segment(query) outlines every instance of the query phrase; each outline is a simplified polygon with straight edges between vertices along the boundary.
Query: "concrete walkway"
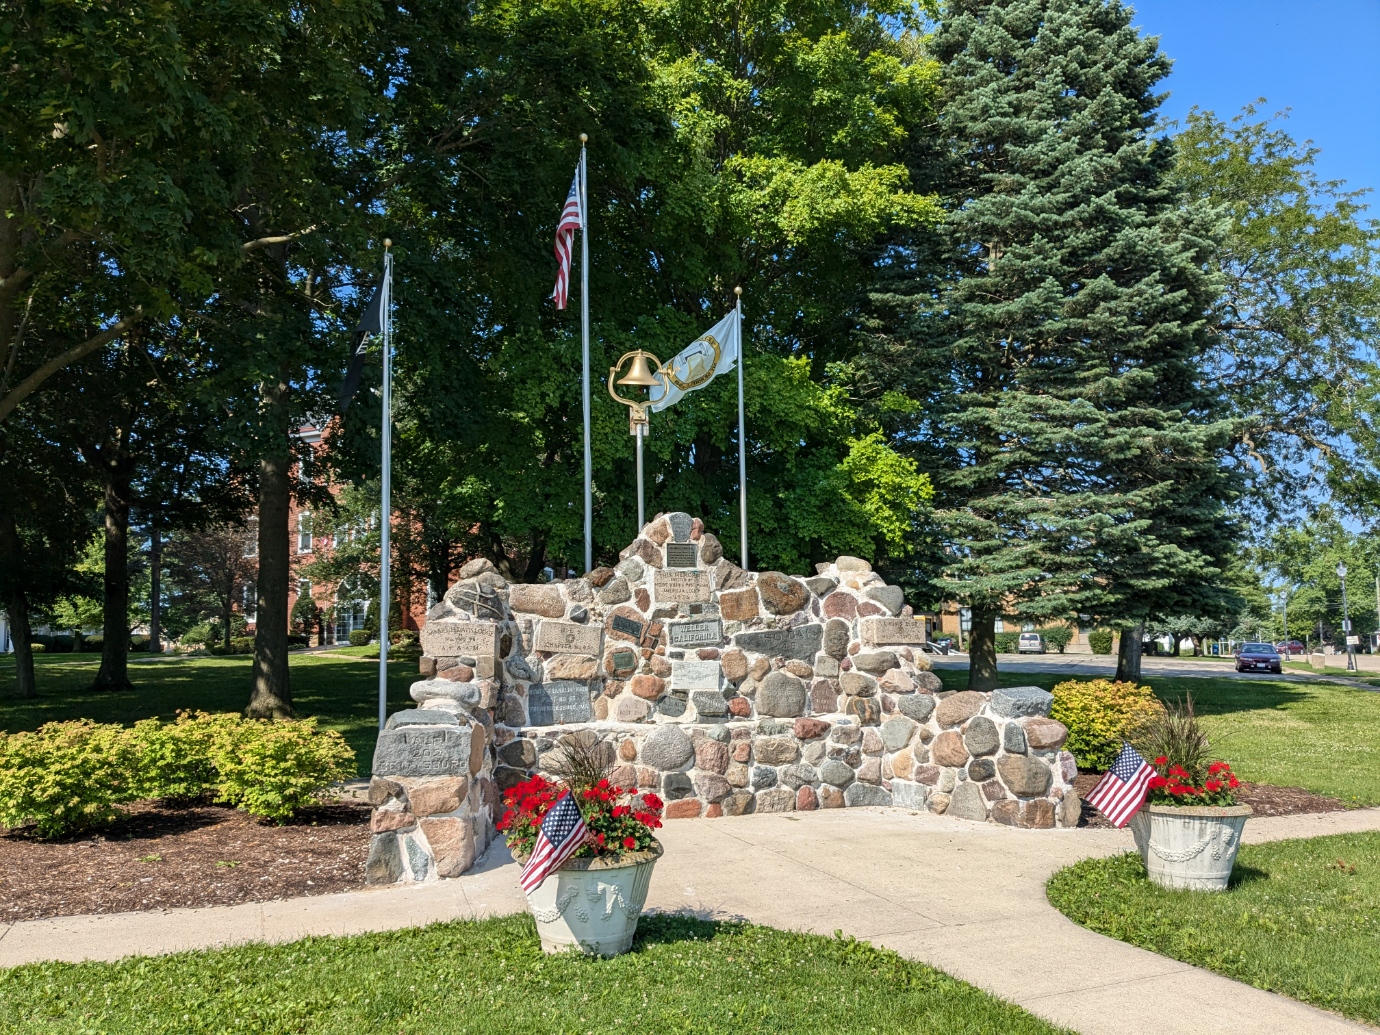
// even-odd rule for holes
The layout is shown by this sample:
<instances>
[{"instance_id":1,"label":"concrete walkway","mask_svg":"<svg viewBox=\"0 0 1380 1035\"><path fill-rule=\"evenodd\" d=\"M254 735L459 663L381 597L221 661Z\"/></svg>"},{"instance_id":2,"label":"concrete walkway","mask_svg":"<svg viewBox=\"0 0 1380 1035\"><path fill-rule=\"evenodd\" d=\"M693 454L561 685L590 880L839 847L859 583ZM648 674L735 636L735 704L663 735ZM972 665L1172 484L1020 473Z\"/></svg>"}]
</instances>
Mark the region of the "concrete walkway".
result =
<instances>
[{"instance_id":1,"label":"concrete walkway","mask_svg":"<svg viewBox=\"0 0 1380 1035\"><path fill-rule=\"evenodd\" d=\"M727 917L828 935L837 930L922 960L1085 1035L1290 1035L1374 1031L1304 1005L1089 932L1071 923L1048 904L1042 888L1050 873L1081 858L1118 853L1133 848L1129 832L1112 830L1024 831L890 809L850 809L669 823L662 833L667 850L654 875L648 907ZM0 967L42 960L105 960L254 941L284 942L310 935L343 935L511 913L526 908L516 884L517 868L500 843L491 849L475 872L458 879L413 886L235 906L50 919L15 923L0 930ZM1246 830L1248 842L1380 829L1380 808L1340 813L1252 820Z\"/></svg>"}]
</instances>

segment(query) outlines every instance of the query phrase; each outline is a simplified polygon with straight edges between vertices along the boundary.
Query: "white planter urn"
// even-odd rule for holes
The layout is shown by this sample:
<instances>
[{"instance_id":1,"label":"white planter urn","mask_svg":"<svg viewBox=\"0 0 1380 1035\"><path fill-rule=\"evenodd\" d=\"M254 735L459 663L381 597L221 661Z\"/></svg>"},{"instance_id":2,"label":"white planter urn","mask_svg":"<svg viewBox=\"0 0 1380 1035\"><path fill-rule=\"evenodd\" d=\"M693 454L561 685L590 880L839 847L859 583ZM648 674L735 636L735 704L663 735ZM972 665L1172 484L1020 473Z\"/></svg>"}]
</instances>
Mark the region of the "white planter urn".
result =
<instances>
[{"instance_id":1,"label":"white planter urn","mask_svg":"<svg viewBox=\"0 0 1380 1035\"><path fill-rule=\"evenodd\" d=\"M1213 891L1227 889L1246 819L1253 814L1250 806L1172 806L1151 804L1143 806L1132 818L1131 829L1150 880L1168 888Z\"/></svg>"},{"instance_id":2,"label":"white planter urn","mask_svg":"<svg viewBox=\"0 0 1380 1035\"><path fill-rule=\"evenodd\" d=\"M541 885L526 897L535 920L543 951L554 954L575 947L589 955L612 956L626 952L630 949L647 895L654 865L664 850L658 841L650 850L613 856L569 860L558 870L548 875Z\"/></svg>"}]
</instances>

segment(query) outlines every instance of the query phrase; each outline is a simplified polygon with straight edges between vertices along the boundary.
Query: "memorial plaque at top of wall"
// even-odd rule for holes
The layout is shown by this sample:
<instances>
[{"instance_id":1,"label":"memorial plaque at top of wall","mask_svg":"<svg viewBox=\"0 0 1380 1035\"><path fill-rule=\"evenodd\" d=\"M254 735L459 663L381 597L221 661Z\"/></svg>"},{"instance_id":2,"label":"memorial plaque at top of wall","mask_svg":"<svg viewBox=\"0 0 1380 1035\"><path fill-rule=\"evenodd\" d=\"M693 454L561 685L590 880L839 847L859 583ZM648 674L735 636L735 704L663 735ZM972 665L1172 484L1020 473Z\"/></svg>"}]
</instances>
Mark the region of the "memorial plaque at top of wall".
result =
<instances>
[{"instance_id":1,"label":"memorial plaque at top of wall","mask_svg":"<svg viewBox=\"0 0 1380 1035\"><path fill-rule=\"evenodd\" d=\"M692 569L697 567L699 546L695 543L688 543L668 542L665 546L665 563L668 568L681 569Z\"/></svg>"},{"instance_id":2,"label":"memorial plaque at top of wall","mask_svg":"<svg viewBox=\"0 0 1380 1035\"><path fill-rule=\"evenodd\" d=\"M697 603L706 603L711 601L712 585L710 573L704 570L692 569L655 569L653 575L654 594L658 602Z\"/></svg>"},{"instance_id":3,"label":"memorial plaque at top of wall","mask_svg":"<svg viewBox=\"0 0 1380 1035\"><path fill-rule=\"evenodd\" d=\"M423 652L430 657L444 657L493 655L497 654L497 624L488 621L460 622L443 620L426 622L420 636Z\"/></svg>"},{"instance_id":4,"label":"memorial plaque at top of wall","mask_svg":"<svg viewBox=\"0 0 1380 1035\"><path fill-rule=\"evenodd\" d=\"M544 726L562 723L591 721L592 715L590 691L587 683L573 680L556 680L544 683L533 684L528 688L528 723L533 726Z\"/></svg>"}]
</instances>

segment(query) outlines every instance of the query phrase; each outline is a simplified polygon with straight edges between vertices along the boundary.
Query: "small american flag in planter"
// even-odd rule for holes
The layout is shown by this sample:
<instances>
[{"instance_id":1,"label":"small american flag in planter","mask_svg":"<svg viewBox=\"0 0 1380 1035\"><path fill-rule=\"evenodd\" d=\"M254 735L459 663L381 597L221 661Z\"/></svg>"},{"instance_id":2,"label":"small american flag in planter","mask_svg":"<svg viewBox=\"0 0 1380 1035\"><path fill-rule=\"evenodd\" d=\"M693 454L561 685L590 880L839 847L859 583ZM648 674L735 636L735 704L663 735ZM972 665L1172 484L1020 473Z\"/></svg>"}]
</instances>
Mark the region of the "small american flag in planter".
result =
<instances>
[{"instance_id":1,"label":"small american flag in planter","mask_svg":"<svg viewBox=\"0 0 1380 1035\"><path fill-rule=\"evenodd\" d=\"M1155 770L1127 743L1123 742L1123 747L1111 766L1086 799L1118 828L1125 827L1147 796L1149 779L1155 775Z\"/></svg>"},{"instance_id":2,"label":"small american flag in planter","mask_svg":"<svg viewBox=\"0 0 1380 1035\"><path fill-rule=\"evenodd\" d=\"M568 790L548 811L543 820L530 858L524 867L520 879L521 886L527 894L539 888L549 873L559 868L585 841L587 830L578 808Z\"/></svg>"}]
</instances>

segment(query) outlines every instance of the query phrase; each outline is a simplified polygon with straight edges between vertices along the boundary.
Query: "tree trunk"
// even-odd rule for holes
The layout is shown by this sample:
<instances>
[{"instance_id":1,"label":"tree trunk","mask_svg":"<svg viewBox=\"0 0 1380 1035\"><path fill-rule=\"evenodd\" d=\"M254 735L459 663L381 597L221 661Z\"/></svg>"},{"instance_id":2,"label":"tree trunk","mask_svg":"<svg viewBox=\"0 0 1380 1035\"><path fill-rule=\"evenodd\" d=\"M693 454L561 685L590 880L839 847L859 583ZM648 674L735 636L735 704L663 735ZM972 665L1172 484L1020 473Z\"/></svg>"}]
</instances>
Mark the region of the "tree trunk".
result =
<instances>
[{"instance_id":1,"label":"tree trunk","mask_svg":"<svg viewBox=\"0 0 1380 1035\"><path fill-rule=\"evenodd\" d=\"M998 687L998 676L995 640L995 623L997 615L995 611L982 611L973 607L969 643L969 653L970 663L968 685L968 690L989 691Z\"/></svg>"},{"instance_id":2,"label":"tree trunk","mask_svg":"<svg viewBox=\"0 0 1380 1035\"><path fill-rule=\"evenodd\" d=\"M1144 626L1142 622L1130 629L1123 630L1120 639L1117 667L1115 677L1115 681L1139 682L1141 675L1142 643Z\"/></svg>"},{"instance_id":3,"label":"tree trunk","mask_svg":"<svg viewBox=\"0 0 1380 1035\"><path fill-rule=\"evenodd\" d=\"M293 713L288 670L288 599L290 574L289 527L290 496L287 391L286 383L265 392L270 406L276 410L268 432L275 438L260 458L258 524L258 561L256 627L252 694L244 714L252 718L291 717Z\"/></svg>"},{"instance_id":4,"label":"tree trunk","mask_svg":"<svg viewBox=\"0 0 1380 1035\"><path fill-rule=\"evenodd\" d=\"M20 544L13 518L7 517L0 521L0 556L4 556L6 566L11 575L9 590L4 602L9 622L16 664L16 679L14 697L24 699L37 697L31 641L32 637L27 596L19 581L22 573Z\"/></svg>"},{"instance_id":5,"label":"tree trunk","mask_svg":"<svg viewBox=\"0 0 1380 1035\"><path fill-rule=\"evenodd\" d=\"M150 565L150 602L149 643L148 647L150 654L162 653L161 630L161 569L162 553L161 534L157 522L157 509L151 512L149 561Z\"/></svg>"},{"instance_id":6,"label":"tree trunk","mask_svg":"<svg viewBox=\"0 0 1380 1035\"><path fill-rule=\"evenodd\" d=\"M1176 658L1181 656L1181 636L1177 634L1173 634L1173 643L1172 656L1176 657Z\"/></svg>"},{"instance_id":7,"label":"tree trunk","mask_svg":"<svg viewBox=\"0 0 1380 1035\"><path fill-rule=\"evenodd\" d=\"M129 617L129 584L128 541L130 482L129 465L124 457L118 457L107 471L105 495L104 546L104 609L102 658L92 691L127 691L135 689L128 677Z\"/></svg>"}]
</instances>

